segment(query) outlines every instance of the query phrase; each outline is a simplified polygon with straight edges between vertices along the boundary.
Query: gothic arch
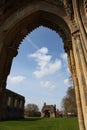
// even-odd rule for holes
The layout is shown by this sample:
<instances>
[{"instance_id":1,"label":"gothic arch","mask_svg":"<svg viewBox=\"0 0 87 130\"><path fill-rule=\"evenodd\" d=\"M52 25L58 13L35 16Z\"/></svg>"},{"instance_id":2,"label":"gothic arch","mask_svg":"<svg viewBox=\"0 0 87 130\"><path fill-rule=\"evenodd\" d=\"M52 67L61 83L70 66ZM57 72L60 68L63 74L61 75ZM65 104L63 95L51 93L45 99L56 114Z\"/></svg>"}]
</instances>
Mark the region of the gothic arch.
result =
<instances>
[{"instance_id":1,"label":"gothic arch","mask_svg":"<svg viewBox=\"0 0 87 130\"><path fill-rule=\"evenodd\" d=\"M14 0L10 0L6 1L7 0L2 0L0 3L0 16L1 21L0 22L0 37L1 35L0 44L0 94L1 101L0 99L0 104L1 106L2 102L5 86L6 88L6 82L8 74L9 74L13 58L17 55L18 51L18 48L23 38L30 32L41 25L45 26L54 30L62 37L64 44L64 48L68 55L68 59L69 67L71 71L74 82L75 88L77 106L79 126L80 130L87 130L87 78L87 50L86 41L87 43L86 26L87 23L81 13L80 5L84 6L82 4L82 0L63 0L43 0L25 0L27 1L19 0L15 0L14 4Z\"/></svg>"}]
</instances>

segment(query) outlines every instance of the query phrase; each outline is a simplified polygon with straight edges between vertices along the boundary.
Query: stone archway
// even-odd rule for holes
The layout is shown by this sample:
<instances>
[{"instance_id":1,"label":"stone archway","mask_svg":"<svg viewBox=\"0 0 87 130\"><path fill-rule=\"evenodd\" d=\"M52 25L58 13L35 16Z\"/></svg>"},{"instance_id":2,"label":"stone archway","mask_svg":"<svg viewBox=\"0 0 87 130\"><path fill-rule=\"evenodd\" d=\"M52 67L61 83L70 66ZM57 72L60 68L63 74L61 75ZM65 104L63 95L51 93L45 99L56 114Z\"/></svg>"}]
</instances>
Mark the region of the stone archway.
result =
<instances>
[{"instance_id":1,"label":"stone archway","mask_svg":"<svg viewBox=\"0 0 87 130\"><path fill-rule=\"evenodd\" d=\"M64 44L64 48L68 55L68 59L69 67L71 71L74 82L75 87L76 99L78 113L78 117L79 125L80 130L87 130L87 57L87 45L86 47L87 42L86 27L87 23L85 20L87 15L84 8L83 13L86 14L83 19L81 12L80 5L82 5L81 8L83 8L85 4L85 0L84 1L80 0L50 0L44 0L44 2L41 0L28 0L24 1L20 0L15 0L15 4L13 0L2 0L2 2L0 2L0 20L1 18L0 25L0 76L0 107L1 105L3 100L4 90L6 86L6 83L7 77L10 72L12 62L13 58L17 55L17 51L21 41L25 36L35 28L41 25L45 26L54 30L58 33L59 33L63 40Z\"/></svg>"}]
</instances>

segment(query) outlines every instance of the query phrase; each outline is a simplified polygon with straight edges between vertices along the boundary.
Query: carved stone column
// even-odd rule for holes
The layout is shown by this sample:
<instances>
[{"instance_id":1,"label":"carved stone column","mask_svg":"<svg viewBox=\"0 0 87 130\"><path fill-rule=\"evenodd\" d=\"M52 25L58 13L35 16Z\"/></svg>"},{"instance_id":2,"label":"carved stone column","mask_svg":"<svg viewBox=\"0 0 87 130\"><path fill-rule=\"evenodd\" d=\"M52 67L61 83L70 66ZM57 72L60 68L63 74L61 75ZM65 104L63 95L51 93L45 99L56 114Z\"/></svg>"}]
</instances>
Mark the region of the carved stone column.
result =
<instances>
[{"instance_id":1,"label":"carved stone column","mask_svg":"<svg viewBox=\"0 0 87 130\"><path fill-rule=\"evenodd\" d=\"M86 50L84 41L81 35L80 36L81 42L84 55L86 63L87 63L87 50Z\"/></svg>"},{"instance_id":2,"label":"carved stone column","mask_svg":"<svg viewBox=\"0 0 87 130\"><path fill-rule=\"evenodd\" d=\"M79 55L79 59L81 63L79 64L81 64L84 76L84 80L86 80L83 82L86 82L86 86L84 87L87 87L87 65L84 54L82 45L80 37L80 34L78 30L75 34L75 35L74 39L75 38L77 42L77 48ZM73 35L74 35L74 34L73 33Z\"/></svg>"},{"instance_id":3,"label":"carved stone column","mask_svg":"<svg viewBox=\"0 0 87 130\"><path fill-rule=\"evenodd\" d=\"M72 75L74 83L75 90L76 100L77 107L78 117L79 129L81 130L85 130L85 128L83 118L82 106L81 101L79 88L78 79L76 73L75 63L73 54L73 50L70 50L69 54L70 52L69 57L72 71Z\"/></svg>"},{"instance_id":4,"label":"carved stone column","mask_svg":"<svg viewBox=\"0 0 87 130\"><path fill-rule=\"evenodd\" d=\"M70 40L69 43L65 44L67 45L66 49L68 56L68 63L73 79L75 91L76 101L78 115L78 117L79 129L81 130L85 130L85 127L83 117L82 107L80 94L78 80L76 72L75 61L73 54L72 43Z\"/></svg>"},{"instance_id":5,"label":"carved stone column","mask_svg":"<svg viewBox=\"0 0 87 130\"><path fill-rule=\"evenodd\" d=\"M0 80L0 109L1 111L1 107L3 102L4 91L6 87L6 83L7 77L10 72L12 61L14 56L15 57L17 54L17 50L16 49L11 47L9 47L5 48L5 51L3 52L5 56L3 60L3 58L1 59L5 62L3 62L3 68L2 66L3 69L1 74L0 75L1 75Z\"/></svg>"},{"instance_id":6,"label":"carved stone column","mask_svg":"<svg viewBox=\"0 0 87 130\"><path fill-rule=\"evenodd\" d=\"M17 53L18 55L17 49L16 49L12 47L7 47L7 56L4 68L4 76L3 74L4 78L8 78L7 77L10 72L11 67L13 58L16 57Z\"/></svg>"},{"instance_id":7,"label":"carved stone column","mask_svg":"<svg viewBox=\"0 0 87 130\"><path fill-rule=\"evenodd\" d=\"M4 92L6 85L6 81L4 80L0 80L0 119L1 121L1 116L2 112L1 114L3 102L4 96Z\"/></svg>"},{"instance_id":8,"label":"carved stone column","mask_svg":"<svg viewBox=\"0 0 87 130\"><path fill-rule=\"evenodd\" d=\"M81 35L83 39L85 48L86 48L86 52L87 50L87 35L85 31L84 26L82 22L82 19L80 13L80 9L78 8L81 8L77 5L79 5L79 1L75 0L71 1L73 2L74 14L74 16L79 27L81 31Z\"/></svg>"},{"instance_id":9,"label":"carved stone column","mask_svg":"<svg viewBox=\"0 0 87 130\"><path fill-rule=\"evenodd\" d=\"M86 113L87 109L86 111L87 107L86 104L87 106L87 103L86 94L84 90L84 88L86 88L85 76L84 71L82 65L83 63L81 62L85 59L82 59L82 54L79 53L81 53L78 46L80 46L77 44L81 44L79 41L77 34L76 32L76 35L74 34L75 37L72 37L72 40L73 44L72 42L73 49L73 53L75 61L76 71L76 72L78 79L78 83L80 95L82 108L83 118L85 126L85 130L87 130L87 111Z\"/></svg>"}]
</instances>

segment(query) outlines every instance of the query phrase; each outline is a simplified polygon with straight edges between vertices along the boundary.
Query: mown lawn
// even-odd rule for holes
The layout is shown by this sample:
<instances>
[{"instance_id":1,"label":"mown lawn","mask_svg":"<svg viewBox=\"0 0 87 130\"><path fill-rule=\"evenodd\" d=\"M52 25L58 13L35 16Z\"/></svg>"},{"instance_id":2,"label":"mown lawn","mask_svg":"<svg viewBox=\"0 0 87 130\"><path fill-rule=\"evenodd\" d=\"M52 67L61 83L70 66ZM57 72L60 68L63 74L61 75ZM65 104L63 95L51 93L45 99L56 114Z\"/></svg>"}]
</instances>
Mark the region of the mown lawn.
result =
<instances>
[{"instance_id":1,"label":"mown lawn","mask_svg":"<svg viewBox=\"0 0 87 130\"><path fill-rule=\"evenodd\" d=\"M16 121L1 121L0 124L0 130L79 130L78 125L77 118L58 118L52 119L46 118L42 119L38 118L28 118L28 119Z\"/></svg>"}]
</instances>

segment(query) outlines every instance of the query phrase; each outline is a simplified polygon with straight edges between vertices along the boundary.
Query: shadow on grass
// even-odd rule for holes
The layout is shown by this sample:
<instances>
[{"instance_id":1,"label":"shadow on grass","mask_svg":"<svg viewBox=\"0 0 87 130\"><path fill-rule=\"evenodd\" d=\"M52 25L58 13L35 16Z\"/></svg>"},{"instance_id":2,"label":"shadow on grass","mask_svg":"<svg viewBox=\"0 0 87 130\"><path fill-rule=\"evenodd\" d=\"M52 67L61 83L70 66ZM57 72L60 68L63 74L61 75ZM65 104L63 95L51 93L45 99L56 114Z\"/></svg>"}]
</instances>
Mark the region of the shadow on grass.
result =
<instances>
[{"instance_id":1,"label":"shadow on grass","mask_svg":"<svg viewBox=\"0 0 87 130\"><path fill-rule=\"evenodd\" d=\"M26 118L21 121L35 121L43 119L44 118L36 117L28 117L30 118Z\"/></svg>"},{"instance_id":2,"label":"shadow on grass","mask_svg":"<svg viewBox=\"0 0 87 130\"><path fill-rule=\"evenodd\" d=\"M44 118L38 117L27 117L29 118L17 119L12 119L4 120L0 120L0 122L13 121L35 121L43 119Z\"/></svg>"}]
</instances>

